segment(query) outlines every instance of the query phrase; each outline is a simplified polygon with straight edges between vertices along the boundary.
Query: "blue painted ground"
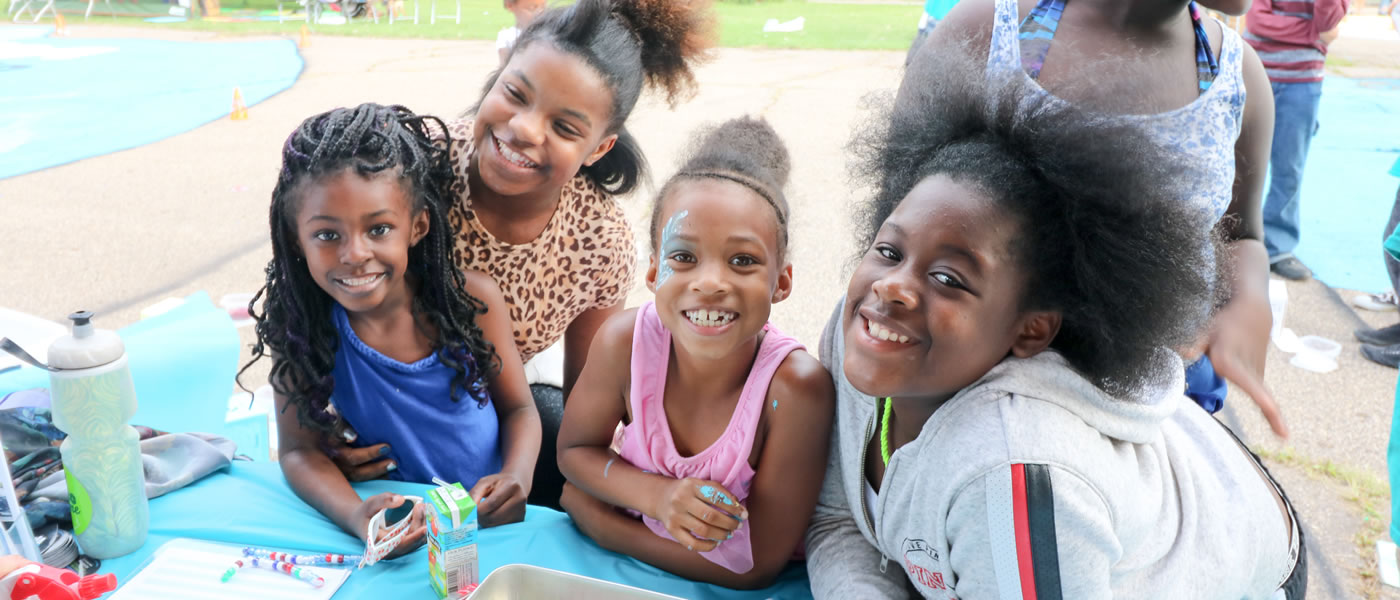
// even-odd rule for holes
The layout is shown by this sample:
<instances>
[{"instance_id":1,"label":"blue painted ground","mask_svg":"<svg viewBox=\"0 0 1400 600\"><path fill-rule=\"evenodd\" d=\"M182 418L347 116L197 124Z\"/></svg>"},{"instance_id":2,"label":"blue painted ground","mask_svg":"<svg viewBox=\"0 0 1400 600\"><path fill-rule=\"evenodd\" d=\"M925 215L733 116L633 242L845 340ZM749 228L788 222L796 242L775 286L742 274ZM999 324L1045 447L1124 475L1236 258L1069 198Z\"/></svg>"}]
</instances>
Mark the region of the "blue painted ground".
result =
<instances>
[{"instance_id":1,"label":"blue painted ground","mask_svg":"<svg viewBox=\"0 0 1400 600\"><path fill-rule=\"evenodd\" d=\"M1361 80L1330 76L1325 81L1319 113L1320 130L1313 140L1304 176L1302 196L1301 242L1295 253L1328 286L1379 293L1389 288L1381 247L1385 228L1400 181L1387 173L1400 154L1400 80Z\"/></svg>"},{"instance_id":2,"label":"blue painted ground","mask_svg":"<svg viewBox=\"0 0 1400 600\"><path fill-rule=\"evenodd\" d=\"M246 104L250 106L292 86L305 65L292 40L194 43L133 39L78 39L49 37L52 27L6 27L0 28L0 179L154 142L229 115L235 86L240 87Z\"/></svg>"}]
</instances>

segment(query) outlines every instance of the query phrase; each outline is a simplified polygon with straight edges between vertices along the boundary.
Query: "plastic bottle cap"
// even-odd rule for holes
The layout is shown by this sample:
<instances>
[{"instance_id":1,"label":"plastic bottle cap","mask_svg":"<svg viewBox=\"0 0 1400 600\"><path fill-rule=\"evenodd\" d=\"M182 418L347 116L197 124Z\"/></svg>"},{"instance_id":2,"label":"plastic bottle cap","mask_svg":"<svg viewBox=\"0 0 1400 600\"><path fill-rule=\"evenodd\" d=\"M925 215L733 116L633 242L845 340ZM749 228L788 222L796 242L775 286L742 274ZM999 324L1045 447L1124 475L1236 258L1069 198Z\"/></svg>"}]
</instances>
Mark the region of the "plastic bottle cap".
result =
<instances>
[{"instance_id":1,"label":"plastic bottle cap","mask_svg":"<svg viewBox=\"0 0 1400 600\"><path fill-rule=\"evenodd\" d=\"M72 331L70 335L59 338L50 346L48 354L49 364L57 369L74 370L98 367L116 361L124 355L124 345L120 337L114 332L96 328L91 322L94 313L87 311L78 311L68 316L72 322Z\"/></svg>"},{"instance_id":2,"label":"plastic bottle cap","mask_svg":"<svg viewBox=\"0 0 1400 600\"><path fill-rule=\"evenodd\" d=\"M84 600L90 600L95 599L117 588L117 580L114 574L107 574L96 574L83 577L79 582L77 586L78 595Z\"/></svg>"}]
</instances>

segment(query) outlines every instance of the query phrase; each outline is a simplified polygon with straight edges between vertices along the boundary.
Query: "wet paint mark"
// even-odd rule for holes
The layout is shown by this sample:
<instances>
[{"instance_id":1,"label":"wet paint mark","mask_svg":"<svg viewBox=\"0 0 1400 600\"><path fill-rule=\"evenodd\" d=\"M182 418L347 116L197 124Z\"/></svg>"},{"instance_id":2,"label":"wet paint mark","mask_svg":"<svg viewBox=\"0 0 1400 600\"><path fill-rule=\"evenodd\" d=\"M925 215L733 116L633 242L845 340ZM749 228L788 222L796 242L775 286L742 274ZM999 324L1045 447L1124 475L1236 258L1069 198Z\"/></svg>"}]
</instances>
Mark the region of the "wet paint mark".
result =
<instances>
[{"instance_id":1,"label":"wet paint mark","mask_svg":"<svg viewBox=\"0 0 1400 600\"><path fill-rule=\"evenodd\" d=\"M702 496L708 500L721 503L728 506L735 506L735 503L725 494L716 490L713 486L705 485L700 490Z\"/></svg>"},{"instance_id":2,"label":"wet paint mark","mask_svg":"<svg viewBox=\"0 0 1400 600\"><path fill-rule=\"evenodd\" d=\"M688 214L688 210L681 210L673 215L663 227L656 287L664 285L674 273L668 259L670 253L676 249L675 238L678 234L683 223Z\"/></svg>"}]
</instances>

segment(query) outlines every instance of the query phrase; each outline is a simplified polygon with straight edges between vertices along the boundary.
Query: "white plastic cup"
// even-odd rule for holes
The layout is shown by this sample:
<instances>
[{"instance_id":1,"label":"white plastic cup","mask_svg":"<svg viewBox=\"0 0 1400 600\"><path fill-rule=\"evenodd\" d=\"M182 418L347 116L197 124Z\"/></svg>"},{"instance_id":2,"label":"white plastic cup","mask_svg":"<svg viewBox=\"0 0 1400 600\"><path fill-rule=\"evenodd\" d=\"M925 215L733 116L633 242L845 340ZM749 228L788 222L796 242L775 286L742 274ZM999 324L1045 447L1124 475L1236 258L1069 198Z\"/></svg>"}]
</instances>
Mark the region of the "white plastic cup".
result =
<instances>
[{"instance_id":1,"label":"white plastic cup","mask_svg":"<svg viewBox=\"0 0 1400 600\"><path fill-rule=\"evenodd\" d=\"M238 325L251 322L251 317L249 314L249 304L253 301L254 294L250 293L232 293L223 296L220 300L220 305Z\"/></svg>"},{"instance_id":2,"label":"white plastic cup","mask_svg":"<svg viewBox=\"0 0 1400 600\"><path fill-rule=\"evenodd\" d=\"M1338 343L1329 339L1314 335L1309 335L1299 338L1303 351L1326 357L1330 359L1335 359L1340 356L1341 345Z\"/></svg>"},{"instance_id":3,"label":"white plastic cup","mask_svg":"<svg viewBox=\"0 0 1400 600\"><path fill-rule=\"evenodd\" d=\"M1272 320L1271 329L1271 337L1276 336L1283 327L1285 310L1288 299L1287 287L1284 281L1277 279L1271 279L1269 283L1268 294L1271 311Z\"/></svg>"},{"instance_id":4,"label":"white plastic cup","mask_svg":"<svg viewBox=\"0 0 1400 600\"><path fill-rule=\"evenodd\" d=\"M1290 361L1290 364L1315 373L1326 373L1336 370L1338 366L1336 360L1340 353L1341 345L1336 342L1316 335L1309 335L1298 338L1299 350Z\"/></svg>"}]
</instances>

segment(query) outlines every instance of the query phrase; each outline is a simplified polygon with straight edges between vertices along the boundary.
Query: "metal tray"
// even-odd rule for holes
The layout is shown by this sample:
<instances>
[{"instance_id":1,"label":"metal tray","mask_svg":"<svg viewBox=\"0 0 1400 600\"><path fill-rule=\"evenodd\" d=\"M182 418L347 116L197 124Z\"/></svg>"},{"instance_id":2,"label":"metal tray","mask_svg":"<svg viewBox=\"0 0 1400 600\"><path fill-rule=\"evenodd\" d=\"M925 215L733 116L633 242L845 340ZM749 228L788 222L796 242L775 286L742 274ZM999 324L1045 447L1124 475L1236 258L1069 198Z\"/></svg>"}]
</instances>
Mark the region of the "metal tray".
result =
<instances>
[{"instance_id":1,"label":"metal tray","mask_svg":"<svg viewBox=\"0 0 1400 600\"><path fill-rule=\"evenodd\" d=\"M522 564L509 564L501 567L492 572L467 600L550 600L558 598L567 598L571 600L684 600L677 597L555 570Z\"/></svg>"}]
</instances>

